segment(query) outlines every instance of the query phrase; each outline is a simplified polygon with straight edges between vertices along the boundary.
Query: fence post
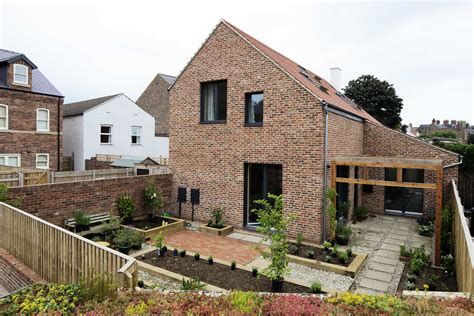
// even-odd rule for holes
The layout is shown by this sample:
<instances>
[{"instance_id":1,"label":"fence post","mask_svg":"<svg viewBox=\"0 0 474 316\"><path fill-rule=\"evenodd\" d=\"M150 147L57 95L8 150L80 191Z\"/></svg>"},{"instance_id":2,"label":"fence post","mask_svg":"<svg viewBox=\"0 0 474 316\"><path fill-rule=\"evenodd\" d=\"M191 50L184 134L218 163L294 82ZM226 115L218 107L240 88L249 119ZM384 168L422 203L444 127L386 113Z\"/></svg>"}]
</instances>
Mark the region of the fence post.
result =
<instances>
[{"instance_id":1,"label":"fence post","mask_svg":"<svg viewBox=\"0 0 474 316\"><path fill-rule=\"evenodd\" d=\"M91 170L94 171L92 173L92 177L94 181L96 178L96 174L95 170Z\"/></svg>"},{"instance_id":2,"label":"fence post","mask_svg":"<svg viewBox=\"0 0 474 316\"><path fill-rule=\"evenodd\" d=\"M22 172L18 172L18 183L20 187L23 187L24 185L24 174Z\"/></svg>"}]
</instances>

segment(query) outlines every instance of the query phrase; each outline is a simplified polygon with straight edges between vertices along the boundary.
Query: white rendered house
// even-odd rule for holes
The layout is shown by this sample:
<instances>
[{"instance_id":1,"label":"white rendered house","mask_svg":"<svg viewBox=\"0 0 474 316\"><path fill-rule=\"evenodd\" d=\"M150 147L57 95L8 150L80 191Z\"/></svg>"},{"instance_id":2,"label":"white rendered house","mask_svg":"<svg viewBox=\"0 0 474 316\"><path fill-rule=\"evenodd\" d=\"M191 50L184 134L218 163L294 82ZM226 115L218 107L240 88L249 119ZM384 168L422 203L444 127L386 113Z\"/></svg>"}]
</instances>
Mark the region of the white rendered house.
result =
<instances>
[{"instance_id":1,"label":"white rendered house","mask_svg":"<svg viewBox=\"0 0 474 316\"><path fill-rule=\"evenodd\" d=\"M157 157L168 157L168 150L169 146L168 137L155 137L155 119L122 93L116 95L108 96L64 105L63 116L63 134L64 140L63 155L74 157L74 170L85 170L85 160L94 157L98 154Z\"/></svg>"}]
</instances>

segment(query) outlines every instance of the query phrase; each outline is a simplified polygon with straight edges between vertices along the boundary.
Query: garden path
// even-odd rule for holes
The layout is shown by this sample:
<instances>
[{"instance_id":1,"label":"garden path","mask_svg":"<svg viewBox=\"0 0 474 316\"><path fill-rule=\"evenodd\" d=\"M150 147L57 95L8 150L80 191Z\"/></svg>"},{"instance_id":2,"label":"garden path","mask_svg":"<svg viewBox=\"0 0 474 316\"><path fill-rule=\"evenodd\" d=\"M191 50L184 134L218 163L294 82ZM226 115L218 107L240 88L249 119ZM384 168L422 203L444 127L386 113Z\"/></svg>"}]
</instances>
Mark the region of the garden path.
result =
<instances>
[{"instance_id":1,"label":"garden path","mask_svg":"<svg viewBox=\"0 0 474 316\"><path fill-rule=\"evenodd\" d=\"M424 245L428 253L432 253L432 237L427 237L419 236L416 229L417 225L416 220L412 218L382 215L374 217L370 217L364 221L353 224L351 226L353 232L350 244L354 252L363 252L369 255L364 266L357 276L350 290L360 293L371 293L375 294L396 292L405 263L399 260L399 253L400 245L404 245L408 248L418 247Z\"/></svg>"}]
</instances>

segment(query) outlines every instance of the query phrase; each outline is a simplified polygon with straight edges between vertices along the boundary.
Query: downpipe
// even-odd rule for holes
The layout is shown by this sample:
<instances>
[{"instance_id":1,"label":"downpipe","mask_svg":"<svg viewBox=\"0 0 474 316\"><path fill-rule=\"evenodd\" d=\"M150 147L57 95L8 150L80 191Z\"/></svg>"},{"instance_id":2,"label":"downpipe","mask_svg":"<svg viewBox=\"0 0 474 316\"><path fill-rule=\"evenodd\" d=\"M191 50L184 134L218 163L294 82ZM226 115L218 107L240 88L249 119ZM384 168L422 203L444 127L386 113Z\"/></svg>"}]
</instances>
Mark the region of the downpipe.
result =
<instances>
[{"instance_id":1,"label":"downpipe","mask_svg":"<svg viewBox=\"0 0 474 316\"><path fill-rule=\"evenodd\" d=\"M322 103L325 114L325 122L324 145L324 153L323 172L324 176L323 181L322 203L323 202L322 214L323 240L324 242L327 238L326 225L326 210L327 206L325 194L326 189L327 185L327 169L328 147L328 104L325 100Z\"/></svg>"}]
</instances>

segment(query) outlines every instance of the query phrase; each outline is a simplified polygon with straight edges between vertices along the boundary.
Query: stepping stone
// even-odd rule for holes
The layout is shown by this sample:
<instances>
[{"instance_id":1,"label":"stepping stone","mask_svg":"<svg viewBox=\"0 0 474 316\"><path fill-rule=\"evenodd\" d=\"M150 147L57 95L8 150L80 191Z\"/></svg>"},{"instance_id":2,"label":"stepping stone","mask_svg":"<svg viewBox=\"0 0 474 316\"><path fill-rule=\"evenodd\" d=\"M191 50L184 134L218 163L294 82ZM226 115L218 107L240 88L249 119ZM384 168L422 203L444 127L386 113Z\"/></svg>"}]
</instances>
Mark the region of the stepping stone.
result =
<instances>
[{"instance_id":1,"label":"stepping stone","mask_svg":"<svg viewBox=\"0 0 474 316\"><path fill-rule=\"evenodd\" d=\"M385 294L381 291L378 291L371 289L359 287L354 293L359 294L373 294L371 295Z\"/></svg>"},{"instance_id":2,"label":"stepping stone","mask_svg":"<svg viewBox=\"0 0 474 316\"><path fill-rule=\"evenodd\" d=\"M396 266L395 265L391 265L374 262L371 262L369 268L375 270L388 273L394 273L396 268Z\"/></svg>"},{"instance_id":3,"label":"stepping stone","mask_svg":"<svg viewBox=\"0 0 474 316\"><path fill-rule=\"evenodd\" d=\"M360 240L358 244L363 247L374 249L378 244L378 242L365 240Z\"/></svg>"},{"instance_id":4,"label":"stepping stone","mask_svg":"<svg viewBox=\"0 0 474 316\"><path fill-rule=\"evenodd\" d=\"M391 283L379 281L367 278L363 278L360 283L359 286L362 287L377 291L386 292L388 289Z\"/></svg>"},{"instance_id":5,"label":"stepping stone","mask_svg":"<svg viewBox=\"0 0 474 316\"><path fill-rule=\"evenodd\" d=\"M384 243L386 243L401 246L399 245L404 245L407 243L404 240L392 238L386 238L384 241Z\"/></svg>"},{"instance_id":6,"label":"stepping stone","mask_svg":"<svg viewBox=\"0 0 474 316\"><path fill-rule=\"evenodd\" d=\"M403 240L401 241L406 241L408 237L407 234L401 234L393 233L393 232L388 234L387 238L394 239Z\"/></svg>"},{"instance_id":7,"label":"stepping stone","mask_svg":"<svg viewBox=\"0 0 474 316\"><path fill-rule=\"evenodd\" d=\"M382 250L383 249L394 251L399 251L400 249L399 245L396 245L383 242L381 246Z\"/></svg>"},{"instance_id":8,"label":"stepping stone","mask_svg":"<svg viewBox=\"0 0 474 316\"><path fill-rule=\"evenodd\" d=\"M399 258L399 252L395 251L388 250L382 249L383 250L378 250L376 254L380 256L388 257L391 258L395 258L395 259Z\"/></svg>"},{"instance_id":9,"label":"stepping stone","mask_svg":"<svg viewBox=\"0 0 474 316\"><path fill-rule=\"evenodd\" d=\"M242 240L255 243L260 243L262 240L262 238L260 237L248 235L246 236L245 237L240 240Z\"/></svg>"},{"instance_id":10,"label":"stepping stone","mask_svg":"<svg viewBox=\"0 0 474 316\"><path fill-rule=\"evenodd\" d=\"M374 270L368 270L365 275L365 277L373 279L384 282L391 282L392 278L392 275L388 273L378 271Z\"/></svg>"},{"instance_id":11,"label":"stepping stone","mask_svg":"<svg viewBox=\"0 0 474 316\"><path fill-rule=\"evenodd\" d=\"M373 262L375 262L390 265L396 266L398 264L399 260L399 259L390 258L381 256L374 256L372 259Z\"/></svg>"},{"instance_id":12,"label":"stepping stone","mask_svg":"<svg viewBox=\"0 0 474 316\"><path fill-rule=\"evenodd\" d=\"M363 239L371 241L378 242L380 241L382 237L379 235L369 234L367 234L362 236Z\"/></svg>"},{"instance_id":13,"label":"stepping stone","mask_svg":"<svg viewBox=\"0 0 474 316\"><path fill-rule=\"evenodd\" d=\"M246 235L239 233L233 232L235 233L232 233L226 236L227 237L237 239L244 239L242 238L246 237Z\"/></svg>"}]
</instances>

